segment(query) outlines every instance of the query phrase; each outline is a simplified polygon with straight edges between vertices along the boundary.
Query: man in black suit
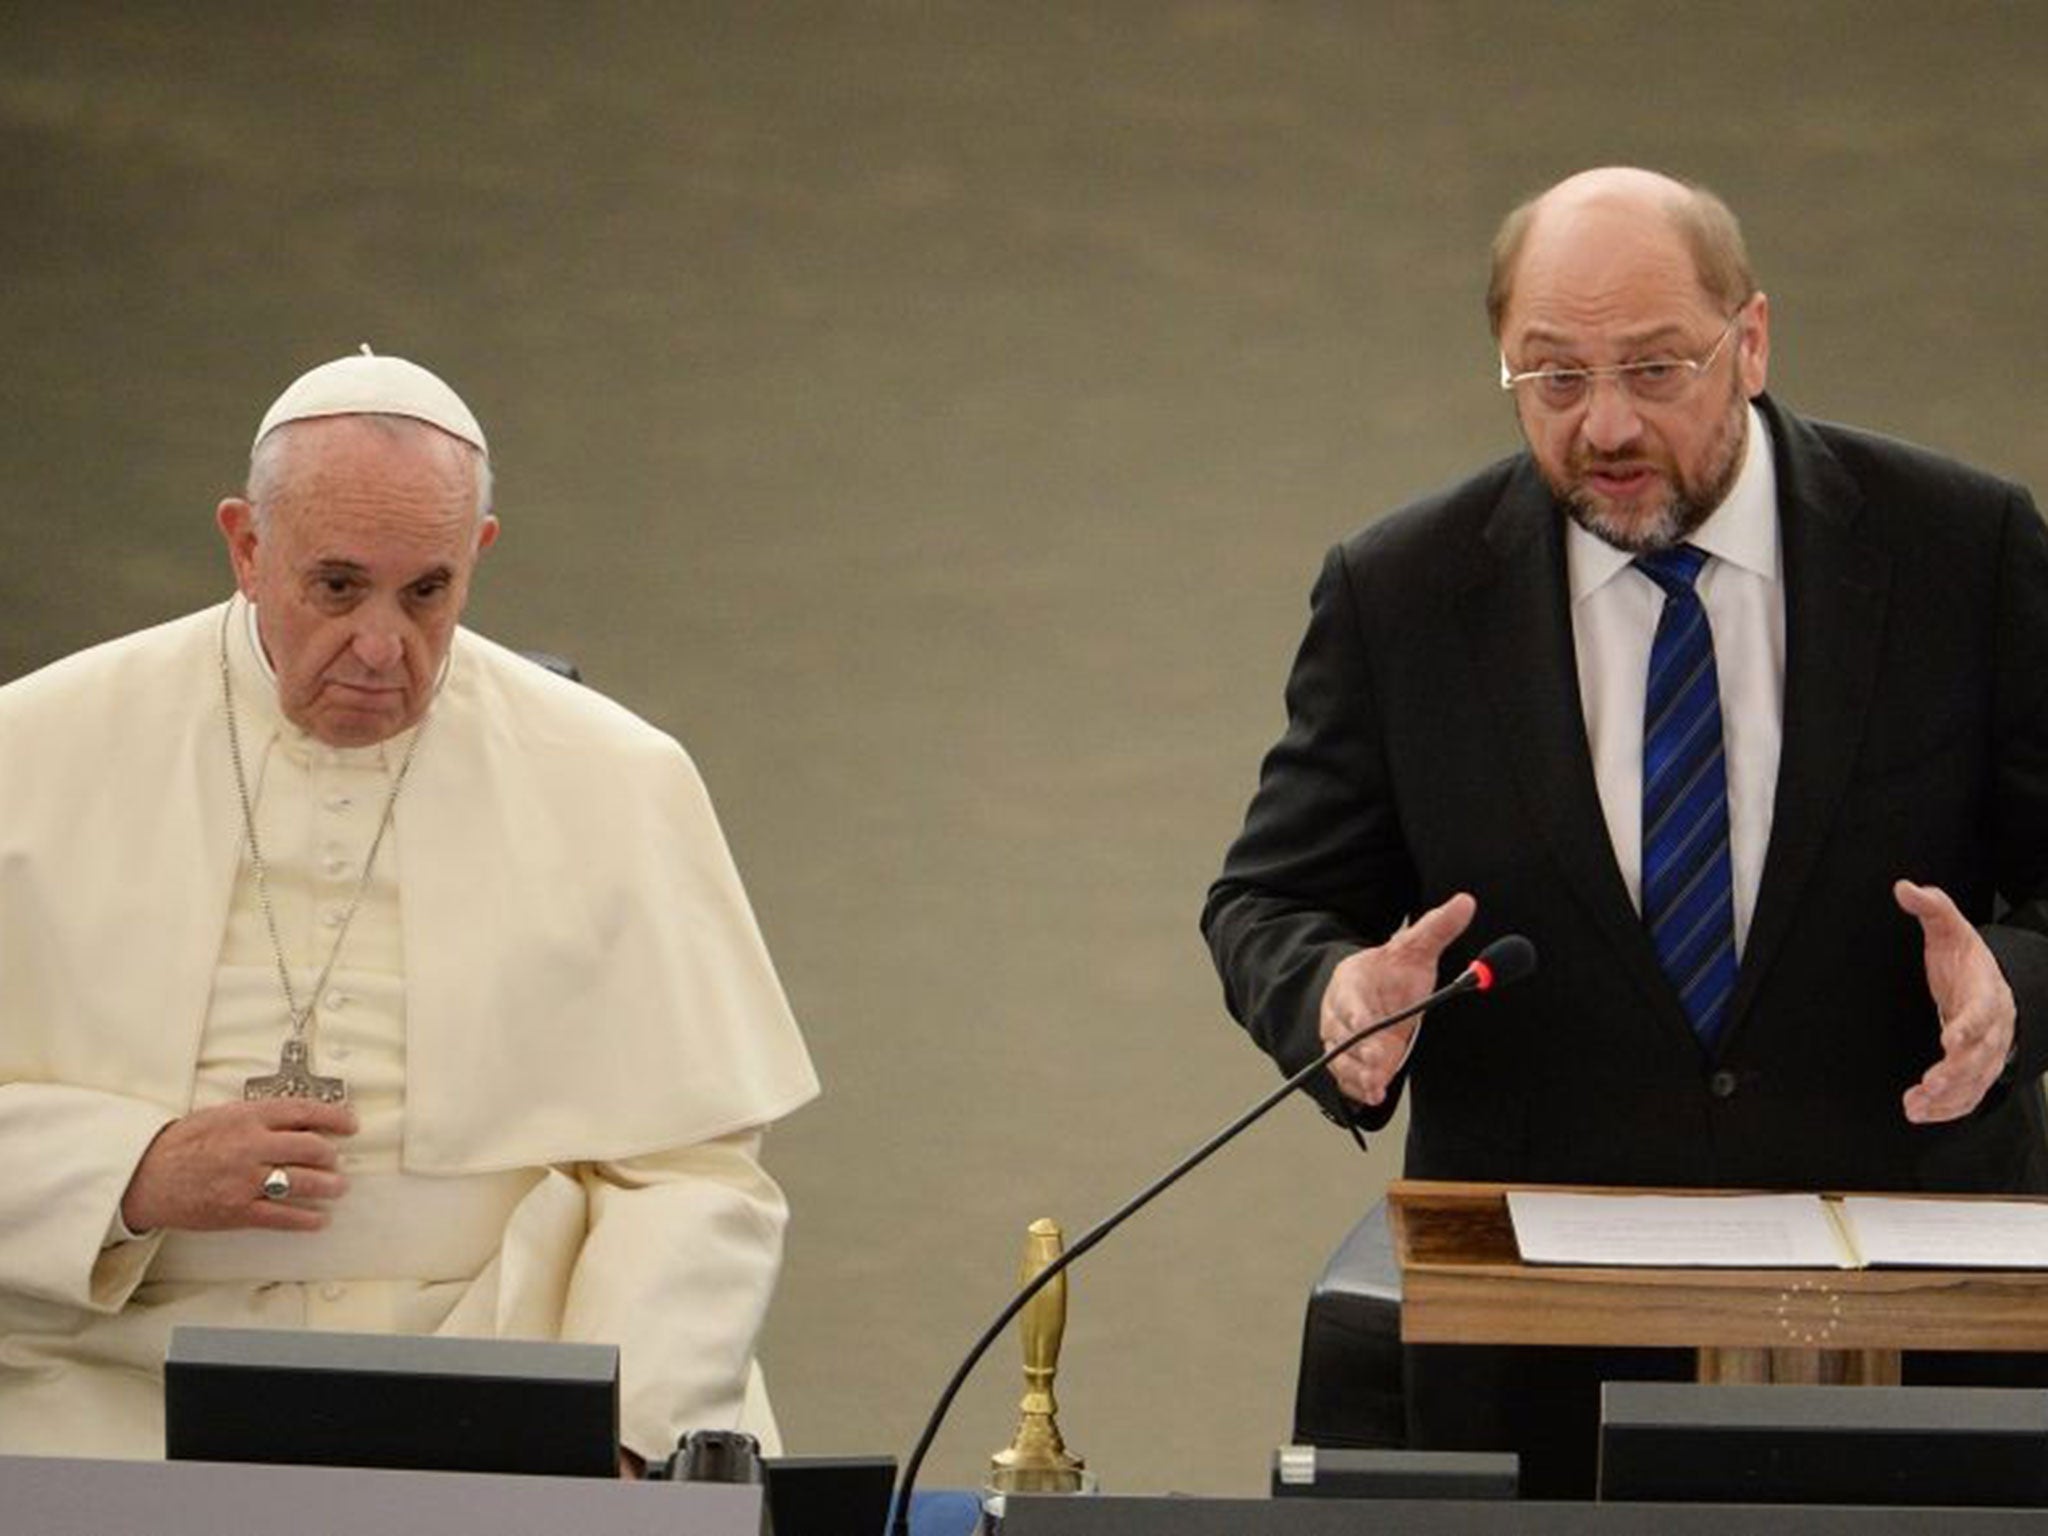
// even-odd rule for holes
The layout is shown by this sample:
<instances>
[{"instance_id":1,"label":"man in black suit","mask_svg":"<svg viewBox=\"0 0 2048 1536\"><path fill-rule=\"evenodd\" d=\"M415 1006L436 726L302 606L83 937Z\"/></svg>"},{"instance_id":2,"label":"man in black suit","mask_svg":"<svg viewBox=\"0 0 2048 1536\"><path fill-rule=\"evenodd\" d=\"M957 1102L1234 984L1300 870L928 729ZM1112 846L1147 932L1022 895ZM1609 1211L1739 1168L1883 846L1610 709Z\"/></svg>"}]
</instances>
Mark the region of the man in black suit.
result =
<instances>
[{"instance_id":1,"label":"man in black suit","mask_svg":"<svg viewBox=\"0 0 2048 1536\"><path fill-rule=\"evenodd\" d=\"M1289 718L1202 917L1231 1011L1288 1072L1364 1023L1418 1000L1497 933L1525 932L1542 956L1538 975L1479 1010L1384 1033L1339 1061L1315 1093L1333 1119L1372 1129L1411 1093L1406 1169L1412 1177L1709 1187L2048 1191L2035 1082L2048 1060L2048 539L2025 490L1915 448L1795 416L1765 395L1770 320L1731 213L1708 192L1639 170L1604 169L1569 178L1511 215L1496 241L1489 310L1526 451L1371 525L1329 552L1287 691ZM1520 1448L1529 1492L1583 1493L1591 1478L1593 1383L1605 1372L1686 1373L1682 1357L1587 1360L1571 1351L1411 1351L1410 1422L1418 1443ZM1691 679L1684 786L1660 802L1672 716L1654 692L1670 674ZM1664 888L1693 905L1674 939Z\"/></svg>"}]
</instances>

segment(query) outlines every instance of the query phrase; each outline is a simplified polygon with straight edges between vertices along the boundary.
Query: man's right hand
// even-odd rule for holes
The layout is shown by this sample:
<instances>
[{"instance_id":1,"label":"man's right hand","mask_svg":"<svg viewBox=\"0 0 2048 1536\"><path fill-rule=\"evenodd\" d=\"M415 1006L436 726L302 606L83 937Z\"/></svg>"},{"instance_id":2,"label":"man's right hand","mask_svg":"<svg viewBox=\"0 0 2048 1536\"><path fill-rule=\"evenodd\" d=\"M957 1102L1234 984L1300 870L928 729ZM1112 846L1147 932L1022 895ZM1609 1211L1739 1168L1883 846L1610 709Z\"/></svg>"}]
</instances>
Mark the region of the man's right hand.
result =
<instances>
[{"instance_id":1,"label":"man's right hand","mask_svg":"<svg viewBox=\"0 0 2048 1536\"><path fill-rule=\"evenodd\" d=\"M341 1197L348 1183L338 1168L337 1138L354 1135L358 1123L351 1107L305 1099L240 1100L196 1111L165 1126L142 1156L121 1201L122 1221L137 1234L160 1228L215 1230L241 1228L310 1231L325 1227L329 1217L318 1203ZM262 1183L273 1168L284 1168L292 1185L289 1199L271 1200L263 1194Z\"/></svg>"},{"instance_id":2,"label":"man's right hand","mask_svg":"<svg viewBox=\"0 0 2048 1536\"><path fill-rule=\"evenodd\" d=\"M1441 954L1469 926L1476 912L1476 900L1462 892L1404 926L1380 946L1359 951L1338 964L1326 988L1320 1009L1319 1032L1325 1052L1359 1029L1415 1004L1435 989ZM1417 1017L1368 1039L1335 1060L1329 1069L1345 1097L1370 1107L1381 1106L1423 1018Z\"/></svg>"}]
</instances>

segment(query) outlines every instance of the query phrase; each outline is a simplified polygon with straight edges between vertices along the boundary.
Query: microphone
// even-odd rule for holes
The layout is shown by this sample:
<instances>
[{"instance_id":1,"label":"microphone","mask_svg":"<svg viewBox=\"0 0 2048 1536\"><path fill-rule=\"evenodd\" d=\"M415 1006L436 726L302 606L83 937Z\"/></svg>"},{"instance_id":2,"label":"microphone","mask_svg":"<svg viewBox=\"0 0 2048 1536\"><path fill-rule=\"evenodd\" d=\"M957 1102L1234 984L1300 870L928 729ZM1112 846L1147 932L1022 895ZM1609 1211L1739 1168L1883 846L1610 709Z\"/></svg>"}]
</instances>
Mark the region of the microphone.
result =
<instances>
[{"instance_id":1,"label":"microphone","mask_svg":"<svg viewBox=\"0 0 2048 1536\"><path fill-rule=\"evenodd\" d=\"M1473 990L1486 991L1518 981L1533 973L1537 964L1536 948L1530 940L1520 934L1509 934L1498 938L1484 948L1469 965L1466 973L1474 977Z\"/></svg>"},{"instance_id":2,"label":"microphone","mask_svg":"<svg viewBox=\"0 0 2048 1536\"><path fill-rule=\"evenodd\" d=\"M1526 937L1511 933L1489 943L1453 980L1405 1009L1360 1027L1293 1075L1068 1247L1021 1288L976 1341L947 1384L905 1466L891 1517L890 1536L909 1536L909 1508L919 1470L945 1418L969 1374L1005 1328L1042 1289L1129 1218L1152 1201L1344 1053L1377 1034L1434 1007L1469 993L1485 993L1522 979L1536 969L1536 947Z\"/></svg>"}]
</instances>

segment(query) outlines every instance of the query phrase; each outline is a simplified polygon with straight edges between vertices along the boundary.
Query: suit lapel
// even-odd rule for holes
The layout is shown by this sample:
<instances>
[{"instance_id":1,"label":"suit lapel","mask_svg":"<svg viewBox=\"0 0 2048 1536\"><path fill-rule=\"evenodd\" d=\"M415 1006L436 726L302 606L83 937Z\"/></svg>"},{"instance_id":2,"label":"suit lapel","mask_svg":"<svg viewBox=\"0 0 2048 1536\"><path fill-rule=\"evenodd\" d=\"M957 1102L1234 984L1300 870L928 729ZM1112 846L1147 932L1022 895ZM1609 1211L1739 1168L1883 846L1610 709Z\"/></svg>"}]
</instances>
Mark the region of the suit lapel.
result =
<instances>
[{"instance_id":1,"label":"suit lapel","mask_svg":"<svg viewBox=\"0 0 2048 1536\"><path fill-rule=\"evenodd\" d=\"M1880 637L1892 576L1890 556L1859 533L1862 493L1811 428L1761 397L1757 403L1771 429L1780 515L1787 630L1783 734L1771 838L1722 1047L1732 1044L1789 932L1852 771L1877 683ZM1649 1000L1690 1032L1616 866L1589 760L1573 650L1560 516L1540 479L1525 461L1495 510L1484 537L1492 560L1477 564L1460 598L1460 621L1474 650L1499 730L1496 760L1511 765L1524 800L1527 825L1550 849L1591 930L1600 934Z\"/></svg>"},{"instance_id":2,"label":"suit lapel","mask_svg":"<svg viewBox=\"0 0 2048 1536\"><path fill-rule=\"evenodd\" d=\"M1859 533L1862 493L1810 427L1760 398L1773 438L1786 604L1786 651L1782 746L1770 840L1735 995L1731 1000L1727 1041L1732 1044L1787 934L1844 795L1876 689L1881 632L1892 579L1891 556Z\"/></svg>"},{"instance_id":3,"label":"suit lapel","mask_svg":"<svg viewBox=\"0 0 2048 1536\"><path fill-rule=\"evenodd\" d=\"M1593 774L1579 692L1560 513L1533 467L1525 459L1488 522L1484 540L1492 559L1477 563L1459 602L1459 617L1478 664L1498 730L1493 759L1514 775L1523 799L1524 825L1546 845L1581 911L1580 922L1606 940L1621 965L1682 1030L1690 1029L1661 970L1618 868Z\"/></svg>"}]
</instances>

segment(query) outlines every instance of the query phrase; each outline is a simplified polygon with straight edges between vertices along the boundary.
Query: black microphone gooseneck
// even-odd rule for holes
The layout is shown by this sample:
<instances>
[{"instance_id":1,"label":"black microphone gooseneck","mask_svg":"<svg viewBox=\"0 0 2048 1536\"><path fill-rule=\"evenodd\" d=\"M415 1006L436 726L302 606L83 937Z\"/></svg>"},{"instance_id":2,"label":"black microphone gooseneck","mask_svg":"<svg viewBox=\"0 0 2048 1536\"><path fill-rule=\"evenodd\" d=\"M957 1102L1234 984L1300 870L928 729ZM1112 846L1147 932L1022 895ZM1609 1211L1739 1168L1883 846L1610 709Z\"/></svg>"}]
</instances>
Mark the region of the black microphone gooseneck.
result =
<instances>
[{"instance_id":1,"label":"black microphone gooseneck","mask_svg":"<svg viewBox=\"0 0 2048 1536\"><path fill-rule=\"evenodd\" d=\"M1376 1034L1466 993L1485 992L1525 977L1536 967L1534 944L1521 935L1506 935L1490 943L1452 982L1385 1019L1362 1026L1284 1082L1073 1243L1027 1282L982 1333L948 1382L905 1466L895 1501L891 1526L892 1536L909 1536L909 1504L921 1466L952 1404L970 1372L1015 1316L1050 1282L1132 1216L1341 1055Z\"/></svg>"}]
</instances>

